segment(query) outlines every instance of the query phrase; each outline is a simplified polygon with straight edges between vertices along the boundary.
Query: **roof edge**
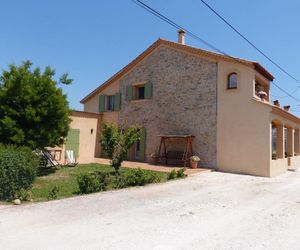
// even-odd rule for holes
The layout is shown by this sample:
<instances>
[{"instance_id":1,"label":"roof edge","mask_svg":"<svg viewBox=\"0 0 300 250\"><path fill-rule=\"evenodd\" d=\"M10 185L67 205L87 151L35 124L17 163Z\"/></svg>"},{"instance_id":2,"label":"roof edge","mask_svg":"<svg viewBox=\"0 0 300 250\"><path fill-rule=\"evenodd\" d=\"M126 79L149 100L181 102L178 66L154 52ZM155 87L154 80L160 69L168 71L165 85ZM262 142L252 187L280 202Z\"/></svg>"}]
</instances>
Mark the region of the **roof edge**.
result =
<instances>
[{"instance_id":1,"label":"roof edge","mask_svg":"<svg viewBox=\"0 0 300 250\"><path fill-rule=\"evenodd\" d=\"M112 76L102 84L91 92L91 93L84 97L84 98L79 102L83 104L87 102L90 98L94 96L94 94L100 91L106 87L106 85L113 81L114 81L120 76L123 74L127 73L130 69L136 65L144 58L149 54L162 43L162 39L158 38L160 39L157 40L152 44L145 50L133 60L120 70Z\"/></svg>"},{"instance_id":2,"label":"roof edge","mask_svg":"<svg viewBox=\"0 0 300 250\"><path fill-rule=\"evenodd\" d=\"M190 46L181 44L163 39L160 38L157 40L133 60L120 70L112 76L102 84L81 100L80 103L84 104L90 99L97 93L102 90L114 81L115 81L124 74L128 72L155 49L161 45L165 45L176 49L183 50L190 53L197 54L201 53L204 56L213 57L217 60L224 60L233 62L237 62L254 68L257 72L261 74L269 80L272 81L274 80L274 76L269 72L261 65L257 62L247 60L220 54L218 53Z\"/></svg>"}]
</instances>

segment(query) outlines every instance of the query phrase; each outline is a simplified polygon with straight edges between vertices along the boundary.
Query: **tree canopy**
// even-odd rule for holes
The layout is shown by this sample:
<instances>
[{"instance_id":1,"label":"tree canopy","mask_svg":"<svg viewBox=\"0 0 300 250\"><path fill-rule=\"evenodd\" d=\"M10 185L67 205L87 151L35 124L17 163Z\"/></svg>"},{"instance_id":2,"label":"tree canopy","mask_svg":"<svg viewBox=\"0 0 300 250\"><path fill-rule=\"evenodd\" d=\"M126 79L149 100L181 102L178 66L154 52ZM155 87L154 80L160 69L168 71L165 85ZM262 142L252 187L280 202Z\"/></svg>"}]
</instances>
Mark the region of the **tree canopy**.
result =
<instances>
[{"instance_id":1,"label":"tree canopy","mask_svg":"<svg viewBox=\"0 0 300 250\"><path fill-rule=\"evenodd\" d=\"M120 168L122 163L126 158L128 152L135 142L141 138L141 131L142 133L141 127L137 126L133 126L125 127L125 125L104 124L103 129L101 135L100 142L103 149L106 153L109 159L111 159L111 164L114 169L118 172L119 168Z\"/></svg>"},{"instance_id":2,"label":"tree canopy","mask_svg":"<svg viewBox=\"0 0 300 250\"><path fill-rule=\"evenodd\" d=\"M33 149L49 146L59 145L63 137L67 136L70 120L69 116L70 112L66 95L63 92L59 84L70 84L73 80L68 78L68 74L63 74L58 81L54 80L55 71L49 66L45 68L42 73L39 67L32 69L32 62L26 61L19 66L13 65L9 65L8 70L3 70L0 80L0 143L27 146Z\"/></svg>"}]
</instances>

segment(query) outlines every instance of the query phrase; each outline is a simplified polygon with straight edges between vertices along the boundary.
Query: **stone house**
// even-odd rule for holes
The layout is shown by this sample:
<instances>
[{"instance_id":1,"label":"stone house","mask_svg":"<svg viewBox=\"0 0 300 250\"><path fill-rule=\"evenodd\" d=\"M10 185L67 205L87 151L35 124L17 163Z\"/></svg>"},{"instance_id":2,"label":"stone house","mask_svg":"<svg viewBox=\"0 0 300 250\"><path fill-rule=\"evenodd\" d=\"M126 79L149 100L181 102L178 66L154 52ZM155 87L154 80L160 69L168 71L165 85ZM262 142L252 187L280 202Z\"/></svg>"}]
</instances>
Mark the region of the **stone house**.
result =
<instances>
[{"instance_id":1,"label":"stone house","mask_svg":"<svg viewBox=\"0 0 300 250\"><path fill-rule=\"evenodd\" d=\"M102 123L125 123L129 125L137 124L143 127L143 137L132 149L128 156L129 160L151 162L150 154L158 151L161 139L160 135L193 135L192 153L201 157L200 166L212 168L222 171L263 176L274 176L284 172L289 168L297 167L300 162L300 150L299 137L300 119L278 105L277 101L274 105L270 101L270 82L275 78L262 66L256 62L231 57L185 45L184 40L184 32L178 32L178 43L160 39L155 42L134 60L81 100L85 111L74 111L72 117L71 131L72 135L66 145L67 148L75 149L79 162L89 162L95 157L100 157L104 155L98 142L98 136ZM167 154L176 152L180 155L186 145L184 140L169 138L166 147Z\"/></svg>"}]
</instances>

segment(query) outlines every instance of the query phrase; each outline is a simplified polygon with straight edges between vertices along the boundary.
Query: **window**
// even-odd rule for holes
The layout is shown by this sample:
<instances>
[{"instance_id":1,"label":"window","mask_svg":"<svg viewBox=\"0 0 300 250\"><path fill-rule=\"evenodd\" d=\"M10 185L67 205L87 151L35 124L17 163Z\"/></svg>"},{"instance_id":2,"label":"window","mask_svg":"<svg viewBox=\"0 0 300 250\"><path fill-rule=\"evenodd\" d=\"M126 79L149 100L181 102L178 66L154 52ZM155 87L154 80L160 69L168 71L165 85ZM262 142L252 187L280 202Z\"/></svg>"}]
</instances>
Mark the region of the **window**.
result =
<instances>
[{"instance_id":1,"label":"window","mask_svg":"<svg viewBox=\"0 0 300 250\"><path fill-rule=\"evenodd\" d=\"M153 90L152 83L149 81L141 84L137 84L129 85L126 87L126 100L129 101L134 100L138 100L151 99L152 97L152 88Z\"/></svg>"},{"instance_id":2,"label":"window","mask_svg":"<svg viewBox=\"0 0 300 250\"><path fill-rule=\"evenodd\" d=\"M236 89L237 87L237 73L231 73L228 75L227 84L227 88L230 89Z\"/></svg>"},{"instance_id":3,"label":"window","mask_svg":"<svg viewBox=\"0 0 300 250\"><path fill-rule=\"evenodd\" d=\"M140 86L135 86L134 90L135 94L135 99L145 99L145 85L138 85Z\"/></svg>"},{"instance_id":4,"label":"window","mask_svg":"<svg viewBox=\"0 0 300 250\"><path fill-rule=\"evenodd\" d=\"M113 111L114 109L114 96L106 96L106 111Z\"/></svg>"},{"instance_id":5,"label":"window","mask_svg":"<svg viewBox=\"0 0 300 250\"><path fill-rule=\"evenodd\" d=\"M268 84L262 82L256 79L255 82L255 95L262 99L263 100L269 101L269 97L268 96L269 89Z\"/></svg>"}]
</instances>

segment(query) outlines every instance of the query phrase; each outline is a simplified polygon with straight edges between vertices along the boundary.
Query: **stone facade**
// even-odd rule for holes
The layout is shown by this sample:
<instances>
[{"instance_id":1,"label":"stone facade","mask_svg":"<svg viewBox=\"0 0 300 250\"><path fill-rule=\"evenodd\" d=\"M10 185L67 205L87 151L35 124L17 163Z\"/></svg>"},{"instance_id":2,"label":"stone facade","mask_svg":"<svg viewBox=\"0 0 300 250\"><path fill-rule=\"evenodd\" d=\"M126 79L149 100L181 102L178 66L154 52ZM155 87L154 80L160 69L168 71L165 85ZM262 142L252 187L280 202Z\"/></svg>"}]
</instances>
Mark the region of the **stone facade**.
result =
<instances>
[{"instance_id":1,"label":"stone facade","mask_svg":"<svg viewBox=\"0 0 300 250\"><path fill-rule=\"evenodd\" d=\"M146 136L145 157L146 161L150 161L150 154L158 150L159 142L158 134L191 134L195 136L193 143L194 154L200 156L201 160L201 166L216 167L217 113L217 63L208 60L194 55L185 53L172 48L160 46L126 75L120 79L120 90L122 98L122 106L119 116L119 122L130 124L137 124L146 128ZM153 93L151 99L126 101L126 86L144 81L151 81L153 85ZM182 145L174 142L167 146L173 150L180 149L183 150Z\"/></svg>"}]
</instances>

